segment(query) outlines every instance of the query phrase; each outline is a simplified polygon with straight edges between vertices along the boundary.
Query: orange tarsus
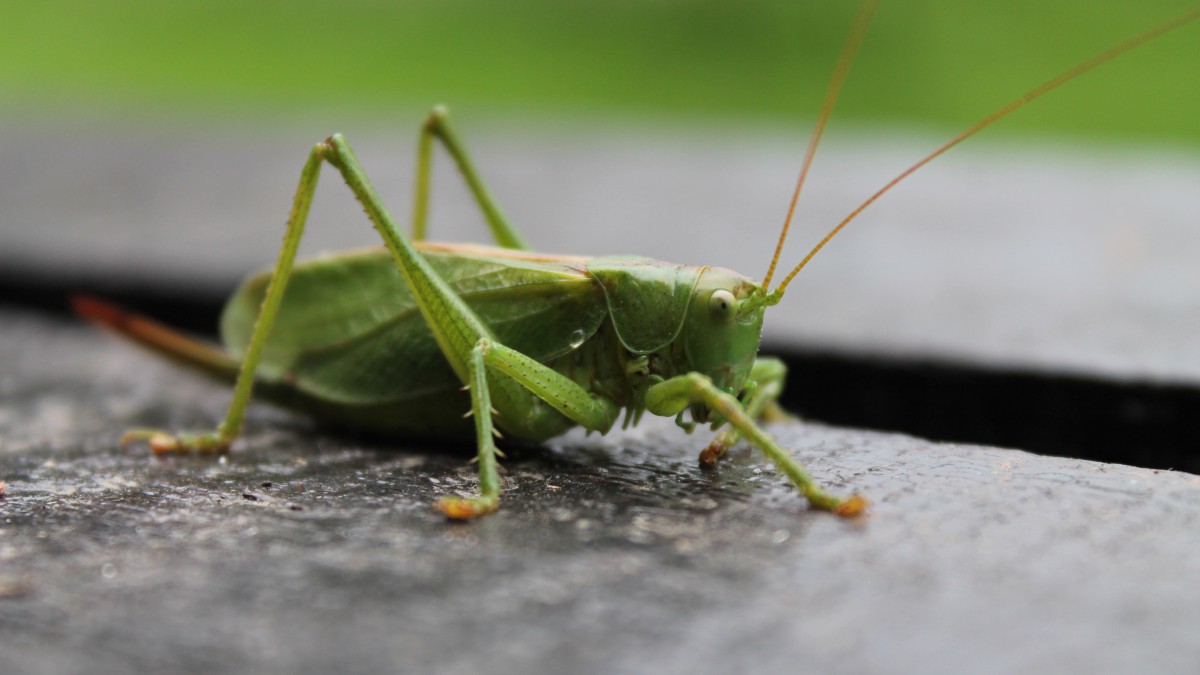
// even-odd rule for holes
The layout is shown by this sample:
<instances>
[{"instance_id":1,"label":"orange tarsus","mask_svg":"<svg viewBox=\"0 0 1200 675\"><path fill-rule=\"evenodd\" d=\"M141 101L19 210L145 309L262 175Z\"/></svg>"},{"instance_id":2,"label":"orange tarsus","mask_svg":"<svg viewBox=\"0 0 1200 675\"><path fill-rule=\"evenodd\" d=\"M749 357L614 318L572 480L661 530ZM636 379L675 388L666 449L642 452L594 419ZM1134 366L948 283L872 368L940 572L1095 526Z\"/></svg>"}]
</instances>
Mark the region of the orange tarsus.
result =
<instances>
[{"instance_id":1,"label":"orange tarsus","mask_svg":"<svg viewBox=\"0 0 1200 675\"><path fill-rule=\"evenodd\" d=\"M869 504L868 500L858 495L853 495L838 505L835 509L835 514L841 517L851 518L856 517L864 513Z\"/></svg>"},{"instance_id":2,"label":"orange tarsus","mask_svg":"<svg viewBox=\"0 0 1200 675\"><path fill-rule=\"evenodd\" d=\"M707 469L715 467L721 457L725 454L726 450L725 446L718 440L714 440L699 454L699 463L701 467Z\"/></svg>"},{"instance_id":3,"label":"orange tarsus","mask_svg":"<svg viewBox=\"0 0 1200 675\"><path fill-rule=\"evenodd\" d=\"M482 510L474 500L455 497L442 497L435 502L434 509L449 518L455 520L466 520L480 516L490 512L490 510Z\"/></svg>"},{"instance_id":4,"label":"orange tarsus","mask_svg":"<svg viewBox=\"0 0 1200 675\"><path fill-rule=\"evenodd\" d=\"M152 436L147 441L148 446L154 454L159 455L172 454L179 451L180 445L176 439L168 434L165 433Z\"/></svg>"}]
</instances>

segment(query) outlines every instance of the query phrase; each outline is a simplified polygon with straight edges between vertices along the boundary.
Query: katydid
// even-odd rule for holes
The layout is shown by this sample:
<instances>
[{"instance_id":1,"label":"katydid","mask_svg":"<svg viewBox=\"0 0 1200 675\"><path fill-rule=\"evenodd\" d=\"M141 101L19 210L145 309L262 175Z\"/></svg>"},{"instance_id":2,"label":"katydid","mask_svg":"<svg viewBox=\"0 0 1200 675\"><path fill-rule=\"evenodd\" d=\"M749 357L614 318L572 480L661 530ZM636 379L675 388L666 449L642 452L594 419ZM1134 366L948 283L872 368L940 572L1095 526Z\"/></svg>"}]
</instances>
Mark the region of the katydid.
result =
<instances>
[{"instance_id":1,"label":"katydid","mask_svg":"<svg viewBox=\"0 0 1200 675\"><path fill-rule=\"evenodd\" d=\"M420 130L411 236L406 236L386 209L344 137L337 134L314 146L302 171L281 251L273 270L249 278L230 300L220 321L225 350L193 341L153 322L94 300L79 299L79 313L174 359L234 383L232 402L222 424L212 433L189 435L134 428L123 440L146 440L155 452L225 452L241 432L251 392L329 423L404 436L475 438L480 477L477 497L443 497L435 507L453 519L477 517L498 508L502 489L494 437L504 435L538 443L578 426L605 434L625 412L624 425L636 424L645 412L672 417L686 429L697 423L727 426L701 454L702 463L713 464L729 445L743 438L758 448L792 480L813 507L852 517L865 511L866 499L827 494L756 421L776 409L787 371L780 360L756 356L766 309L779 303L793 278L829 240L871 203L929 161L1016 109L1086 71L1200 16L1199 7L1161 24L1052 78L952 139L892 180L832 229L774 290L770 287L800 192L825 126L877 3L869 0L860 7L822 105L770 268L761 283L727 269L678 265L637 257L587 257L533 253L501 212L441 107L433 109ZM320 170L325 162L336 169L364 208L386 246L293 265ZM436 244L425 240L433 144L443 144L464 177L489 226L496 245Z\"/></svg>"}]
</instances>

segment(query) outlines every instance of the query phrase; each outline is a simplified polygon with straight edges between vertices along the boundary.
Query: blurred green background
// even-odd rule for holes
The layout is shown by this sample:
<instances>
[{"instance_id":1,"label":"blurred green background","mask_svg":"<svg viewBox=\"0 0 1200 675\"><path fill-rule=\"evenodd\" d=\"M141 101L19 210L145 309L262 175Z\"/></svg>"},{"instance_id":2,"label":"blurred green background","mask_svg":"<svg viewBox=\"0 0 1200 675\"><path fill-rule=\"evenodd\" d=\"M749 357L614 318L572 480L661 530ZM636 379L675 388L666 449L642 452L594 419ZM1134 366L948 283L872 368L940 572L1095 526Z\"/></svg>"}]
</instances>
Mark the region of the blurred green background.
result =
<instances>
[{"instance_id":1,"label":"blurred green background","mask_svg":"<svg viewBox=\"0 0 1200 675\"><path fill-rule=\"evenodd\" d=\"M354 114L393 119L398 111L444 102L474 115L597 118L627 122L787 124L811 119L855 9L853 2L628 0L414 0L158 1L138 0L7 2L0 52L0 96L8 112L115 117L137 121L167 118L182 120ZM961 128L1058 71L1188 7L1186 2L1171 0L948 2L912 0L884 5L871 29L835 118L844 122ZM1002 124L1003 132L1200 143L1200 25L1190 26L1118 60Z\"/></svg>"}]
</instances>

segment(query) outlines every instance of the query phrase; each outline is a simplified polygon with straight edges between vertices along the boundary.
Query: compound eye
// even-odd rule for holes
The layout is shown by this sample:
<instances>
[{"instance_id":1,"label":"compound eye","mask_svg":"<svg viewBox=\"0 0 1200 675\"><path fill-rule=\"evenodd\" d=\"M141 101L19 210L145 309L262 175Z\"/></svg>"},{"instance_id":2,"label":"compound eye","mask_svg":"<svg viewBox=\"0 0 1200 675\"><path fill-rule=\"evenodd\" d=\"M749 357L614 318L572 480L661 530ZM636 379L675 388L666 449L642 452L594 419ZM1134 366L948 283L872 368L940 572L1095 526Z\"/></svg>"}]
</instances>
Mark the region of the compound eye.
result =
<instances>
[{"instance_id":1,"label":"compound eye","mask_svg":"<svg viewBox=\"0 0 1200 675\"><path fill-rule=\"evenodd\" d=\"M722 322L727 322L734 317L736 309L736 301L734 295L730 292L721 288L712 293L709 300L710 310L715 319Z\"/></svg>"}]
</instances>

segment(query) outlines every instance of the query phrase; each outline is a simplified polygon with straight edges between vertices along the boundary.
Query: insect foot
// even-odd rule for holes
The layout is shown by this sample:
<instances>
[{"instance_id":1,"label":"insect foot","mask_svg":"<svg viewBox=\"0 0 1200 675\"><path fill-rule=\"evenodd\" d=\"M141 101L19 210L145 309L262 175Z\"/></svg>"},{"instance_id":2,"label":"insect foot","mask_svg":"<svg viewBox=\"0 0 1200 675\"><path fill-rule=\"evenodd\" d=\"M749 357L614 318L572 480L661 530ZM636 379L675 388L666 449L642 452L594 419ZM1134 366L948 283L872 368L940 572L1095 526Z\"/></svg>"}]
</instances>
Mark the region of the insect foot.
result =
<instances>
[{"instance_id":1,"label":"insect foot","mask_svg":"<svg viewBox=\"0 0 1200 675\"><path fill-rule=\"evenodd\" d=\"M715 468L719 460L726 454L727 448L721 437L719 437L711 442L699 455L699 463L702 468L707 469Z\"/></svg>"},{"instance_id":2,"label":"insect foot","mask_svg":"<svg viewBox=\"0 0 1200 675\"><path fill-rule=\"evenodd\" d=\"M495 511L499 505L499 497L493 497L464 498L446 496L437 500L434 505L435 510L454 520L465 520L485 515Z\"/></svg>"},{"instance_id":3,"label":"insect foot","mask_svg":"<svg viewBox=\"0 0 1200 675\"><path fill-rule=\"evenodd\" d=\"M856 517L864 513L869 505L869 500L859 495L855 494L844 500L834 508L834 513L839 516L849 518Z\"/></svg>"},{"instance_id":4,"label":"insect foot","mask_svg":"<svg viewBox=\"0 0 1200 675\"><path fill-rule=\"evenodd\" d=\"M186 454L190 453L209 454L222 454L228 451L232 441L217 433L195 434L183 434L175 435L155 429L143 429L139 428L126 431L120 441L122 447L137 441L146 441L151 450L157 455L168 454Z\"/></svg>"}]
</instances>

